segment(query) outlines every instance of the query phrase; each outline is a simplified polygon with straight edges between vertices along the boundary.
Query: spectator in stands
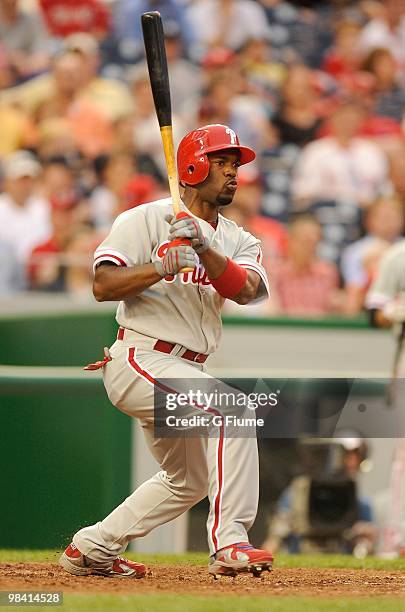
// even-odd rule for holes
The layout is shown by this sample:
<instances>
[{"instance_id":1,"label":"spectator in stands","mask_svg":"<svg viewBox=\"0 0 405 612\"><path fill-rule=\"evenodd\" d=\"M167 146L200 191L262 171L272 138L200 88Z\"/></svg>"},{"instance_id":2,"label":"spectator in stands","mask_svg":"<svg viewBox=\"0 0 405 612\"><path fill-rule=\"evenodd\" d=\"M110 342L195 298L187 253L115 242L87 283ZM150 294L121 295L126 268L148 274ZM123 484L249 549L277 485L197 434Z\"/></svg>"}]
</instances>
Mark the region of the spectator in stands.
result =
<instances>
[{"instance_id":1,"label":"spectator in stands","mask_svg":"<svg viewBox=\"0 0 405 612\"><path fill-rule=\"evenodd\" d=\"M0 0L0 40L7 53L8 60L13 71L16 84L46 69L49 63L51 51L49 37L39 14L35 11L27 12L21 9L19 0Z\"/></svg>"},{"instance_id":2,"label":"spectator in stands","mask_svg":"<svg viewBox=\"0 0 405 612\"><path fill-rule=\"evenodd\" d=\"M405 88L399 84L397 66L394 58L388 49L378 48L372 51L365 60L362 68L372 74L374 78L375 106L374 111L377 115L391 118L400 124L405 114Z\"/></svg>"},{"instance_id":3,"label":"spectator in stands","mask_svg":"<svg viewBox=\"0 0 405 612\"><path fill-rule=\"evenodd\" d=\"M172 105L176 112L183 114L183 109L187 111L188 106L200 97L203 85L201 70L197 69L195 65L184 57L184 47L179 26L176 22L169 22L165 27L165 43L169 74L170 74L170 92Z\"/></svg>"},{"instance_id":4,"label":"spectator in stands","mask_svg":"<svg viewBox=\"0 0 405 612\"><path fill-rule=\"evenodd\" d=\"M107 120L113 121L133 111L133 105L129 90L125 84L113 79L101 77L97 75L99 64L99 47L95 38L86 33L78 33L67 37L63 43L63 50L67 52L75 52L81 59L81 66L80 71L81 85L80 98L95 105L99 112L103 113ZM0 93L0 103L4 102L15 103L31 114L35 114L38 108L55 95L55 84L52 74L46 74L35 78L17 87L11 88Z\"/></svg>"},{"instance_id":5,"label":"spectator in stands","mask_svg":"<svg viewBox=\"0 0 405 612\"><path fill-rule=\"evenodd\" d=\"M65 290L77 299L82 299L87 300L92 297L92 288L94 276L93 269L93 256L94 252L104 236L88 226L82 224L73 234L69 240L65 250L66 263L65 282Z\"/></svg>"},{"instance_id":6,"label":"spectator in stands","mask_svg":"<svg viewBox=\"0 0 405 612\"><path fill-rule=\"evenodd\" d=\"M103 153L107 152L112 142L112 126L110 121L99 108L96 104L82 95L85 79L82 61L83 57L80 52L72 51L65 51L54 60L52 74L54 93L37 108L36 116L38 121L54 118L66 120L75 139L76 147L86 157L92 158Z\"/></svg>"},{"instance_id":7,"label":"spectator in stands","mask_svg":"<svg viewBox=\"0 0 405 612\"><path fill-rule=\"evenodd\" d=\"M234 50L238 50L251 38L269 39L269 30L265 13L260 4L251 0L197 0L187 7L187 15L191 25L194 38L192 52L193 58L200 60L210 48L221 47L228 47Z\"/></svg>"},{"instance_id":8,"label":"spectator in stands","mask_svg":"<svg viewBox=\"0 0 405 612\"><path fill-rule=\"evenodd\" d=\"M0 105L0 157L6 156L19 149L29 148L35 148L38 138L38 133L35 124L25 112L18 108L10 104Z\"/></svg>"},{"instance_id":9,"label":"spectator in stands","mask_svg":"<svg viewBox=\"0 0 405 612\"><path fill-rule=\"evenodd\" d=\"M296 145L280 143L278 133L276 129L270 125L270 132L272 135L268 142L268 147L263 150L258 163L260 172L264 183L264 196L262 202L262 213L285 224L288 220L292 209L291 202L291 178L294 167L299 157L300 149Z\"/></svg>"},{"instance_id":10,"label":"spectator in stands","mask_svg":"<svg viewBox=\"0 0 405 612\"><path fill-rule=\"evenodd\" d=\"M181 0L118 0L114 6L114 32L118 47L118 54L117 61L132 64L136 63L144 57L144 46L140 19L140 15L145 12L158 10L161 14L165 29L177 26L181 32L182 40L185 45L186 52L193 37L193 31L188 21L187 14Z\"/></svg>"},{"instance_id":11,"label":"spectator in stands","mask_svg":"<svg viewBox=\"0 0 405 612\"><path fill-rule=\"evenodd\" d=\"M359 37L361 30L361 26L358 21L350 20L342 20L336 25L334 41L333 47L327 51L323 62L322 69L335 78L340 79L346 76L350 76L353 72L359 69L361 64L361 55L359 47Z\"/></svg>"},{"instance_id":12,"label":"spectator in stands","mask_svg":"<svg viewBox=\"0 0 405 612\"><path fill-rule=\"evenodd\" d=\"M66 119L56 118L52 118L42 121L38 126L38 141L36 149L38 155L41 160L47 160L51 158L63 156L72 163L82 163L80 155L76 147L76 141L71 129L69 123Z\"/></svg>"},{"instance_id":13,"label":"spectator in stands","mask_svg":"<svg viewBox=\"0 0 405 612\"><path fill-rule=\"evenodd\" d=\"M251 147L259 154L267 146L269 131L266 106L263 100L251 93L237 91L237 83L225 80L221 74L217 74L211 81L202 100L197 123L204 124L219 123L228 125L237 132L241 140Z\"/></svg>"},{"instance_id":14,"label":"spectator in stands","mask_svg":"<svg viewBox=\"0 0 405 612\"><path fill-rule=\"evenodd\" d=\"M12 69L11 65L8 59L7 52L4 46L0 43L0 91L7 88L12 86L13 82L13 78Z\"/></svg>"},{"instance_id":15,"label":"spectator in stands","mask_svg":"<svg viewBox=\"0 0 405 612\"><path fill-rule=\"evenodd\" d=\"M53 36L60 37L65 37L71 34L79 32L86 32L98 38L105 37L111 26L111 17L109 9L104 2L98 0L55 0L39 0L40 7L49 31Z\"/></svg>"},{"instance_id":16,"label":"spectator in stands","mask_svg":"<svg viewBox=\"0 0 405 612\"><path fill-rule=\"evenodd\" d=\"M346 248L342 253L341 268L345 289L345 301L344 312L349 315L354 315L361 311L365 296L372 279L370 275L372 265L374 269L378 259L376 254L382 254L383 250L401 238L404 228L405 210L397 196L385 196L378 199L364 211L364 224L366 235Z\"/></svg>"},{"instance_id":17,"label":"spectator in stands","mask_svg":"<svg viewBox=\"0 0 405 612\"><path fill-rule=\"evenodd\" d=\"M161 141L159 126L156 116L147 68L145 64L142 63L135 67L130 76L133 96L134 112L134 119L135 119L133 136L136 149L139 155L149 155L163 176L167 176L166 166ZM173 130L175 143L178 143L187 131L182 119L176 112L173 112Z\"/></svg>"},{"instance_id":18,"label":"spectator in stands","mask_svg":"<svg viewBox=\"0 0 405 612\"><path fill-rule=\"evenodd\" d=\"M319 96L315 88L312 72L306 66L300 65L295 65L290 67L286 79L282 88L282 97L280 106L278 111L272 118L272 122L278 131L281 144L294 144L301 147L314 140L321 123L317 106Z\"/></svg>"},{"instance_id":19,"label":"spectator in stands","mask_svg":"<svg viewBox=\"0 0 405 612\"><path fill-rule=\"evenodd\" d=\"M296 167L292 187L294 200L297 208L305 208L310 204L319 200L348 201L355 202L361 206L365 206L378 195L387 177L387 159L377 145L364 138L357 137L364 119L364 111L359 105L349 102L341 105L333 114L331 118L331 135L308 144L303 150Z\"/></svg>"},{"instance_id":20,"label":"spectator in stands","mask_svg":"<svg viewBox=\"0 0 405 612\"><path fill-rule=\"evenodd\" d=\"M266 13L270 30L270 37L276 58L288 64L295 62L302 62L312 68L319 67L322 61L323 51L330 46L332 25L330 21L323 19L320 9L316 11L310 8L308 3L291 2L284 0L259 0Z\"/></svg>"},{"instance_id":21,"label":"spectator in stands","mask_svg":"<svg viewBox=\"0 0 405 612\"><path fill-rule=\"evenodd\" d=\"M50 204L52 229L49 238L33 249L28 264L28 275L30 288L34 290L51 292L60 291L71 291L71 277L86 279L86 289L88 289L87 281L88 277L88 260L91 255L91 251L83 252L84 245L95 245L101 238L97 232L83 223L85 202L83 201L75 179L75 173L67 164L63 158L56 158L48 161L44 166L41 183L41 192ZM85 270L79 270L82 265Z\"/></svg>"},{"instance_id":22,"label":"spectator in stands","mask_svg":"<svg viewBox=\"0 0 405 612\"><path fill-rule=\"evenodd\" d=\"M19 264L25 266L33 248L49 237L50 231L50 216L49 205L45 198L38 195L36 191L36 181L40 174L42 168L32 155L24 151L17 151L5 159L3 165L3 171L5 179L4 190L0 195L0 240L7 242L12 246Z\"/></svg>"},{"instance_id":23,"label":"spectator in stands","mask_svg":"<svg viewBox=\"0 0 405 612\"><path fill-rule=\"evenodd\" d=\"M136 118L133 113L116 121L113 126L114 133L112 146L110 148L110 155L113 156L120 154L128 155L135 159L137 170L140 174L145 174L149 175L158 183L165 186L167 185L167 173L162 174L162 170L157 165L149 153L140 153L137 148L137 143L135 142L136 126Z\"/></svg>"},{"instance_id":24,"label":"spectator in stands","mask_svg":"<svg viewBox=\"0 0 405 612\"><path fill-rule=\"evenodd\" d=\"M381 11L365 25L360 36L360 46L364 53L377 48L385 48L389 50L398 63L403 73L405 62L405 0L385 0L381 5Z\"/></svg>"},{"instance_id":25,"label":"spectator in stands","mask_svg":"<svg viewBox=\"0 0 405 612\"><path fill-rule=\"evenodd\" d=\"M122 153L95 160L99 178L99 184L94 190L90 197L90 221L98 229L109 229L117 215L134 206L152 200L159 193L159 187L152 176L138 173L135 158L131 155Z\"/></svg>"},{"instance_id":26,"label":"spectator in stands","mask_svg":"<svg viewBox=\"0 0 405 612\"><path fill-rule=\"evenodd\" d=\"M245 172L241 171L238 177L238 188L233 201L232 206L223 210L223 214L228 218L232 220L238 225L248 231L261 240L261 245L263 260L263 264L267 269L269 277L271 276L275 260L282 258L287 254L287 234L283 225L269 217L266 217L260 214L262 200L263 198L263 187L259 175L253 171Z\"/></svg>"},{"instance_id":27,"label":"spectator in stands","mask_svg":"<svg viewBox=\"0 0 405 612\"><path fill-rule=\"evenodd\" d=\"M272 56L272 49L269 41L263 38L256 38L249 38L239 52L239 60L241 69L244 73L249 84L252 90L257 96L262 97L267 101L270 110L274 110L278 102L280 88L286 78L287 72L286 67L280 62L274 60Z\"/></svg>"},{"instance_id":28,"label":"spectator in stands","mask_svg":"<svg viewBox=\"0 0 405 612\"><path fill-rule=\"evenodd\" d=\"M272 300L279 308L280 313L292 316L321 316L336 312L339 308L339 277L337 268L334 264L318 259L317 250L321 240L321 227L314 217L307 215L303 215L293 220L289 226L288 237L288 254L285 260L276 262L272 269L271 282L273 291Z\"/></svg>"},{"instance_id":29,"label":"spectator in stands","mask_svg":"<svg viewBox=\"0 0 405 612\"><path fill-rule=\"evenodd\" d=\"M53 292L65 290L66 262L65 252L71 238L78 228L75 207L78 200L53 197L51 200L51 218L52 230L49 239L40 244L33 249L28 262L28 271L29 285L32 290Z\"/></svg>"}]
</instances>

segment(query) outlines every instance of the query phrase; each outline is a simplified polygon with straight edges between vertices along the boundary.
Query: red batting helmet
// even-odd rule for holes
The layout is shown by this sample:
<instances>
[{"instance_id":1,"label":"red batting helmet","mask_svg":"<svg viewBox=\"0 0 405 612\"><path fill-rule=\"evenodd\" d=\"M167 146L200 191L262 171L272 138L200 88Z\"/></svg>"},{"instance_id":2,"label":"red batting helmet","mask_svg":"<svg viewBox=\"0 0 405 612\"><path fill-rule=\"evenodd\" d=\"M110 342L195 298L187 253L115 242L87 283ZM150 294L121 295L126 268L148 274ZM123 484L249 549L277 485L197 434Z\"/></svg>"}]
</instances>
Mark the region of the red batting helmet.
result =
<instances>
[{"instance_id":1,"label":"red batting helmet","mask_svg":"<svg viewBox=\"0 0 405 612\"><path fill-rule=\"evenodd\" d=\"M191 132L184 137L180 143L177 153L177 162L180 181L190 185L195 185L205 180L209 173L209 164L207 153L224 150L235 149L240 150L240 161L241 165L248 163L254 160L255 154L253 150L247 147L240 145L238 136L232 129L224 125L218 124L214 124L201 127Z\"/></svg>"}]
</instances>

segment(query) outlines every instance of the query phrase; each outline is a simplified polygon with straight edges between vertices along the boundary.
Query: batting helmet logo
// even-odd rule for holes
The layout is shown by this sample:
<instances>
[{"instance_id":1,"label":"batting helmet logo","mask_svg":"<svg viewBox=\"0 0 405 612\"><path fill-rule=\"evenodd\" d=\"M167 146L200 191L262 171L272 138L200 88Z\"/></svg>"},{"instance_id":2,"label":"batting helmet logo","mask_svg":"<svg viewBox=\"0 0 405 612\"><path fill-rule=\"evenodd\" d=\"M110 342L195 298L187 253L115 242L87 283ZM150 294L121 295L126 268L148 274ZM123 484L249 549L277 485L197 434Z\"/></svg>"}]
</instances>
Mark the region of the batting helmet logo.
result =
<instances>
[{"instance_id":1,"label":"batting helmet logo","mask_svg":"<svg viewBox=\"0 0 405 612\"><path fill-rule=\"evenodd\" d=\"M223 150L236 149L240 151L240 161L241 165L251 162L255 159L255 154L253 150L248 147L240 145L238 136L232 129L227 126L219 124L214 124L201 127L191 132L184 137L180 143L177 153L177 162L180 181L186 184L193 185L200 183L206 179L209 173L209 164L207 153L219 151Z\"/></svg>"}]
</instances>

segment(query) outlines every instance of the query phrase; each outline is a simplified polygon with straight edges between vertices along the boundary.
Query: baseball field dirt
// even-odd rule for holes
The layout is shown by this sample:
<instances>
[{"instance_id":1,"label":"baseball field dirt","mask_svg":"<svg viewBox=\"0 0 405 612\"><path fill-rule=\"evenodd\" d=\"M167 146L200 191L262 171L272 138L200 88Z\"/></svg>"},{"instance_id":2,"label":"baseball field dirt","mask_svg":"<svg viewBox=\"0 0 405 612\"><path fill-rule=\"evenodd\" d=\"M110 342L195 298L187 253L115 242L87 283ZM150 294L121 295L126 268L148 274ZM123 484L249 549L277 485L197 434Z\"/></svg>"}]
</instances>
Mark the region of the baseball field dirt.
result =
<instances>
[{"instance_id":1,"label":"baseball field dirt","mask_svg":"<svg viewBox=\"0 0 405 612\"><path fill-rule=\"evenodd\" d=\"M234 599L232 610L268 610L271 598L271 610L287 611L308 609L313 610L396 610L405 609L405 560L385 561L369 558L362 562L348 557L281 557L272 573L264 572L261 578L242 575L235 578L223 577L215 581L207 572L205 555L165 556L161 555L142 557L150 567L147 576L141 580L111 579L100 577L73 577L64 572L56 563L58 552L1 551L0 556L0 591L63 591L65 600L63 610L87 609L122 609L126 607L136 610L202 610L206 612L219 609L223 612Z\"/></svg>"}]
</instances>

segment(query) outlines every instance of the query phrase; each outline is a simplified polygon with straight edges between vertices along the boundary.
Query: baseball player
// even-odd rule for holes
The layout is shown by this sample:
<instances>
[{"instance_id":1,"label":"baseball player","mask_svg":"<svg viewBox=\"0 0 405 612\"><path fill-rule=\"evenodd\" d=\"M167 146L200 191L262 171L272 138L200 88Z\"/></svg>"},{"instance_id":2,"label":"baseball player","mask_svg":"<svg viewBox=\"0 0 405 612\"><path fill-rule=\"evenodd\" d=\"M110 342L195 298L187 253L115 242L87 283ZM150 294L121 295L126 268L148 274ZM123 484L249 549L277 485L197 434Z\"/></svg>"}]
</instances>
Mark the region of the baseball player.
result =
<instances>
[{"instance_id":1,"label":"baseball player","mask_svg":"<svg viewBox=\"0 0 405 612\"><path fill-rule=\"evenodd\" d=\"M121 300L117 310L118 336L104 360L92 366L103 366L104 382L109 399L120 410L140 420L149 448L161 467L161 471L144 483L102 521L78 531L59 561L69 573L77 575L96 574L138 578L145 575L145 566L119 557L132 539L142 537L154 528L177 517L208 495L210 506L207 526L210 555L209 572L215 574L259 573L271 569L273 559L269 552L256 549L249 543L247 533L255 518L258 499L258 458L256 437L227 437L221 425L215 437L154 437L154 389L161 379L198 379L207 382L215 380L206 372L205 360L216 350L221 334L221 308L226 298L243 305L268 296L268 283L262 263L259 240L219 214L219 208L231 204L237 187L238 166L253 161L255 154L251 149L241 145L235 132L227 126L217 124L204 126L186 135L179 145L177 160L180 182L184 190L182 216L174 218L170 198L139 206L122 214L116 219L108 236L95 252L94 295L98 301ZM191 272L179 273L184 268L192 268Z\"/></svg>"},{"instance_id":2,"label":"baseball player","mask_svg":"<svg viewBox=\"0 0 405 612\"><path fill-rule=\"evenodd\" d=\"M393 326L396 336L396 347L388 399L390 404L395 404L398 434L391 473L390 492L390 508L387 514L387 523L383 533L383 553L397 555L400 548L405 541L405 531L403 527L403 510L405 506L405 438L400 437L405 428L403 405L403 389L405 374L405 354L404 350L405 334L405 240L401 240L387 250L382 259L377 276L366 297L366 306L371 310L372 322L376 325L382 327Z\"/></svg>"}]
</instances>

